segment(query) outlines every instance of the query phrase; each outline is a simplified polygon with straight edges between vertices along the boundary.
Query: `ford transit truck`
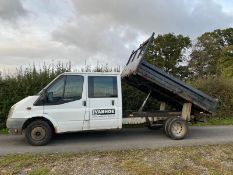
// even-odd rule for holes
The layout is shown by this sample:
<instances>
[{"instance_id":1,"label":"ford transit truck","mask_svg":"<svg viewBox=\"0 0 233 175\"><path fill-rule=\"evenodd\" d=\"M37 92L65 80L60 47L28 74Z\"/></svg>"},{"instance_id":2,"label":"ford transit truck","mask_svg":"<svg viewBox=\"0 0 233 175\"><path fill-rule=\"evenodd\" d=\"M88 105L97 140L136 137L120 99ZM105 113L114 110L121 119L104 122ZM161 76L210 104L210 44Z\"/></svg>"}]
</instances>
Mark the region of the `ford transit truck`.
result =
<instances>
[{"instance_id":1,"label":"ford transit truck","mask_svg":"<svg viewBox=\"0 0 233 175\"><path fill-rule=\"evenodd\" d=\"M162 125L165 134L170 138L176 140L184 139L187 135L188 131L188 122L200 121L204 116L215 113L217 105L217 100L198 90L186 84L180 80L149 63L144 59L154 38L154 33L152 36L139 46L139 48L132 52L128 61L121 73L117 72L66 72L58 76L36 95L27 97L13 105L10 109L6 125L10 133L24 134L29 144L36 146L46 145L52 138L54 134L94 130L122 129L122 124L140 124L144 123L151 129L155 128ZM122 93L121 82L123 81L148 94L141 106L137 111L122 111ZM161 103L159 109L154 109L153 112L149 111L144 111L143 109L149 97L157 99ZM173 110L166 110L166 104L174 107ZM134 100L133 98L126 100Z\"/></svg>"}]
</instances>

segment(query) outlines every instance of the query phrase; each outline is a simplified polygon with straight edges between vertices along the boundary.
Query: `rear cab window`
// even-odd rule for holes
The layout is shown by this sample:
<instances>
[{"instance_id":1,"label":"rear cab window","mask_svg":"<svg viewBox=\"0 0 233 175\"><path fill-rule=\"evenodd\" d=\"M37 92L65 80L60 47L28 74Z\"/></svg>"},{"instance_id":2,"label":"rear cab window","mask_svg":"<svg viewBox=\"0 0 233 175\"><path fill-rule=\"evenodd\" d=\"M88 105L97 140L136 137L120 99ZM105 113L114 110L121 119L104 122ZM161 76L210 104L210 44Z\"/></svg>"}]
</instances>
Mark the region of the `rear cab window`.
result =
<instances>
[{"instance_id":1,"label":"rear cab window","mask_svg":"<svg viewBox=\"0 0 233 175\"><path fill-rule=\"evenodd\" d=\"M88 97L91 98L107 98L118 97L117 84L117 77L115 76L89 76L88 79Z\"/></svg>"}]
</instances>

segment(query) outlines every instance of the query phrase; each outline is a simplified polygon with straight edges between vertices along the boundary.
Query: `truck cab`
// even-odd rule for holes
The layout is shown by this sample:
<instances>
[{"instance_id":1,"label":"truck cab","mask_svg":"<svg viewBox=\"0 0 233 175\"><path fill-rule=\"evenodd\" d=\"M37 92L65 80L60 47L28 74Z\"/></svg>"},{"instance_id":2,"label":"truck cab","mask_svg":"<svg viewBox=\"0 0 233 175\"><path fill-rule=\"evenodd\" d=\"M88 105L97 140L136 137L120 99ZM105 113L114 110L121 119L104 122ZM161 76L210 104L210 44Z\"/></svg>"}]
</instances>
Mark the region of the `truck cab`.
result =
<instances>
[{"instance_id":1,"label":"truck cab","mask_svg":"<svg viewBox=\"0 0 233 175\"><path fill-rule=\"evenodd\" d=\"M10 110L7 122L7 126L12 133L22 133L23 130L29 143L33 145L44 145L51 139L52 133L57 133L72 132L88 130L122 129L122 103L121 80L120 73L107 72L83 73L74 73L66 72L57 77L35 96L29 96L15 104Z\"/></svg>"}]
</instances>

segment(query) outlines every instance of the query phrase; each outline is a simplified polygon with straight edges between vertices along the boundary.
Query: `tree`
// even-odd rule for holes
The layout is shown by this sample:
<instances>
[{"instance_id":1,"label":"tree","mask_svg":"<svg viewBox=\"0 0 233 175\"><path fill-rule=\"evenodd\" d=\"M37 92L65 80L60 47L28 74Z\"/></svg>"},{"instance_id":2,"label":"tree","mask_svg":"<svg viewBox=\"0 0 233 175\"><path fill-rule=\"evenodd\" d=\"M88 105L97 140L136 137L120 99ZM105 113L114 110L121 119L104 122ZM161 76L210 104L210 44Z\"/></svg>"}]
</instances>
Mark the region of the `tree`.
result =
<instances>
[{"instance_id":1,"label":"tree","mask_svg":"<svg viewBox=\"0 0 233 175\"><path fill-rule=\"evenodd\" d=\"M170 34L159 35L154 39L152 44L146 56L146 60L150 63L162 69L167 72L167 73L172 74L180 78L184 78L188 76L188 71L187 66L182 66L182 65L186 60L186 53L187 49L191 47L191 42L189 37L185 37L181 35L177 35L169 33Z\"/></svg>"},{"instance_id":2,"label":"tree","mask_svg":"<svg viewBox=\"0 0 233 175\"><path fill-rule=\"evenodd\" d=\"M232 78L233 76L233 45L230 45L230 46L223 48L223 49L218 61L218 70L221 74L223 76L228 78Z\"/></svg>"},{"instance_id":3,"label":"tree","mask_svg":"<svg viewBox=\"0 0 233 175\"><path fill-rule=\"evenodd\" d=\"M222 54L222 51L227 47L233 44L233 28L230 28L222 30L218 29L213 31L214 32L207 32L197 38L197 41L193 48L193 50L191 54L191 59L189 63L189 65L191 69L197 77L205 77L209 75L216 76L220 75L221 72L219 71L218 67L219 59Z\"/></svg>"}]
</instances>

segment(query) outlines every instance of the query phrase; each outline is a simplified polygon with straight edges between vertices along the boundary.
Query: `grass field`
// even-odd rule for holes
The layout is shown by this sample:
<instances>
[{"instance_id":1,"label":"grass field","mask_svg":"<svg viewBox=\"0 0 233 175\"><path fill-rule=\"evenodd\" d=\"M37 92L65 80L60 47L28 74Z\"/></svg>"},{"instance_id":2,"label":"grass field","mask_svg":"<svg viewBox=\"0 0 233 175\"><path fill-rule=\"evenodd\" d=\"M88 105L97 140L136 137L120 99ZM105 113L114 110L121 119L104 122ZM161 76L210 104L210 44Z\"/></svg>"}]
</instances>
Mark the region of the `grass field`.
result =
<instances>
[{"instance_id":1,"label":"grass field","mask_svg":"<svg viewBox=\"0 0 233 175\"><path fill-rule=\"evenodd\" d=\"M194 125L201 126L216 125L233 125L233 117L230 118L212 118L208 119L208 121L204 123L205 122L200 122Z\"/></svg>"},{"instance_id":2,"label":"grass field","mask_svg":"<svg viewBox=\"0 0 233 175\"><path fill-rule=\"evenodd\" d=\"M121 151L101 152L94 152L74 154L42 154L32 155L28 154L20 155L8 155L0 157L0 174L26 174L35 175L48 174L52 175L63 174L137 174L141 175L148 174L159 174L157 175L169 174L180 175L185 174L189 175L210 174L216 175L217 174L232 174L233 170L233 144L227 144L225 145L213 145L186 147L174 147L158 149L136 150Z\"/></svg>"},{"instance_id":3,"label":"grass field","mask_svg":"<svg viewBox=\"0 0 233 175\"><path fill-rule=\"evenodd\" d=\"M8 129L0 129L0 134L8 134Z\"/></svg>"}]
</instances>

